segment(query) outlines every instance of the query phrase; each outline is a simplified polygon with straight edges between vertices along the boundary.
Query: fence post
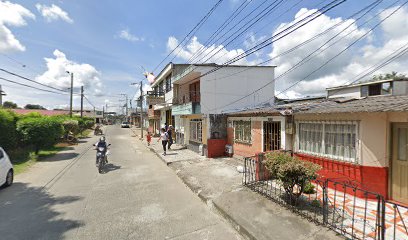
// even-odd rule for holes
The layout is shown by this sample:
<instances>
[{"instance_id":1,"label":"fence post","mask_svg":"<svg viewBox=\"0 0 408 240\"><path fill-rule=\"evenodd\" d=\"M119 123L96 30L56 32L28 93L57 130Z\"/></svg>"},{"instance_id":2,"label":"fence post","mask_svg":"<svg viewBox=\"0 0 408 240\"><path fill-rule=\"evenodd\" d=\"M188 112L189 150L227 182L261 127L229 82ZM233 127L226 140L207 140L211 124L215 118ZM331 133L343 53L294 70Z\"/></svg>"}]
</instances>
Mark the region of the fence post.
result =
<instances>
[{"instance_id":1,"label":"fence post","mask_svg":"<svg viewBox=\"0 0 408 240\"><path fill-rule=\"evenodd\" d=\"M385 240L386 224L385 226L386 211L385 200L383 196L381 196L381 227L380 234L381 240Z\"/></svg>"},{"instance_id":2,"label":"fence post","mask_svg":"<svg viewBox=\"0 0 408 240\"><path fill-rule=\"evenodd\" d=\"M328 189L328 180L326 179L323 184L322 189L323 187L323 224L326 225L328 221Z\"/></svg>"}]
</instances>

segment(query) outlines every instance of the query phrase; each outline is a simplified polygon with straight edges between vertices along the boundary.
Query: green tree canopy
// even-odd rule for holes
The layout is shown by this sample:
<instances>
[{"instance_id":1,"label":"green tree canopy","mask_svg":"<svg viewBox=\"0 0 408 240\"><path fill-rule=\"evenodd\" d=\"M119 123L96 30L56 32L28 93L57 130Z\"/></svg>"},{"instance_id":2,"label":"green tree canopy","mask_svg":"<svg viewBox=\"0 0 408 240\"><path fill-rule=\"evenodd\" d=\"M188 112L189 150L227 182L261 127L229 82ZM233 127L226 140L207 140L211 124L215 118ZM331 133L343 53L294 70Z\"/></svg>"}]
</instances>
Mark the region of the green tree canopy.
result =
<instances>
[{"instance_id":1,"label":"green tree canopy","mask_svg":"<svg viewBox=\"0 0 408 240\"><path fill-rule=\"evenodd\" d=\"M37 104L28 104L23 108L28 109L34 109L45 110L47 109L42 106Z\"/></svg>"},{"instance_id":2,"label":"green tree canopy","mask_svg":"<svg viewBox=\"0 0 408 240\"><path fill-rule=\"evenodd\" d=\"M15 109L19 107L18 106L16 103L9 101L5 101L3 104L3 108Z\"/></svg>"}]
</instances>

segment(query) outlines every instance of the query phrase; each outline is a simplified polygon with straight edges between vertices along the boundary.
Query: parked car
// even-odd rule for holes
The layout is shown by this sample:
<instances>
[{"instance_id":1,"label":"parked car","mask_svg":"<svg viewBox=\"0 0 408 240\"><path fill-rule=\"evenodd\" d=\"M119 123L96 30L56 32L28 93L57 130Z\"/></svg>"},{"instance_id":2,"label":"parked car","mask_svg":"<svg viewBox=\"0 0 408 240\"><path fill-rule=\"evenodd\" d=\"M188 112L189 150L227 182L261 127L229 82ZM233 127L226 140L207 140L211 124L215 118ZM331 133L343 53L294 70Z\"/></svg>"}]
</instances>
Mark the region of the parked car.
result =
<instances>
[{"instance_id":1,"label":"parked car","mask_svg":"<svg viewBox=\"0 0 408 240\"><path fill-rule=\"evenodd\" d=\"M0 186L4 186L3 185L7 187L11 185L13 182L14 174L13 165L12 165L8 156L6 152L0 146Z\"/></svg>"},{"instance_id":2,"label":"parked car","mask_svg":"<svg viewBox=\"0 0 408 240\"><path fill-rule=\"evenodd\" d=\"M130 128L130 126L129 122L122 122L121 127L122 128Z\"/></svg>"}]
</instances>

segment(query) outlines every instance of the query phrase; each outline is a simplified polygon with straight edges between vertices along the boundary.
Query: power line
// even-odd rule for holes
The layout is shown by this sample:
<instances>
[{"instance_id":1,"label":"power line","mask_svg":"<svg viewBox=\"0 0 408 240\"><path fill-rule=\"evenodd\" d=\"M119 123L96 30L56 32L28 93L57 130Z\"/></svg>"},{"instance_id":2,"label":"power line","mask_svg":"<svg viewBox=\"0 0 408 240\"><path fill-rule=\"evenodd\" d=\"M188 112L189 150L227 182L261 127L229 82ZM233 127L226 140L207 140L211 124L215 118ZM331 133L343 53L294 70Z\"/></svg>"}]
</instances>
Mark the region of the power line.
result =
<instances>
[{"instance_id":1,"label":"power line","mask_svg":"<svg viewBox=\"0 0 408 240\"><path fill-rule=\"evenodd\" d=\"M8 79L1 77L0 78L0 79L8 82L23 86L38 90L42 91L56 94L65 95L66 93L57 92L50 90L38 88L33 86L21 83Z\"/></svg>"},{"instance_id":2,"label":"power line","mask_svg":"<svg viewBox=\"0 0 408 240\"><path fill-rule=\"evenodd\" d=\"M284 92L288 91L290 89L309 77L321 69L328 64L333 60L342 54L346 51L352 46L365 37L375 29L382 23L386 20L393 15L405 5L408 3L408 1L404 1L406 2L402 4L397 8L393 11L387 16L386 17L381 19L378 23L363 35L353 42L348 46L337 54L325 62L320 66L305 77L298 81L297 81L293 84L287 88L276 95L277 96Z\"/></svg>"},{"instance_id":3,"label":"power line","mask_svg":"<svg viewBox=\"0 0 408 240\"><path fill-rule=\"evenodd\" d=\"M61 89L50 86L33 80L29 78L25 77L13 72L7 70L2 68L0 68L0 71L2 71L6 73L20 78L34 83L42 86L46 87L63 92L68 92L65 90Z\"/></svg>"},{"instance_id":4,"label":"power line","mask_svg":"<svg viewBox=\"0 0 408 240\"><path fill-rule=\"evenodd\" d=\"M238 15L253 1L251 0L243 0L243 1L235 11L228 17L226 19L222 25L211 35L199 49L199 50L192 55L187 61L187 62L192 63L194 59L200 55L202 50L205 50L206 46L211 44L209 43L222 32Z\"/></svg>"},{"instance_id":5,"label":"power line","mask_svg":"<svg viewBox=\"0 0 408 240\"><path fill-rule=\"evenodd\" d=\"M184 37L182 41L180 41L178 45L173 49L172 50L154 69L153 72L155 72L160 65L177 49L178 49L181 44L189 37L190 40L191 38L192 33L198 31L198 30L205 22L215 10L223 1L224 0L218 0L217 2L203 18L195 25L193 29L191 29L189 33ZM187 43L189 41L188 39Z\"/></svg>"}]
</instances>

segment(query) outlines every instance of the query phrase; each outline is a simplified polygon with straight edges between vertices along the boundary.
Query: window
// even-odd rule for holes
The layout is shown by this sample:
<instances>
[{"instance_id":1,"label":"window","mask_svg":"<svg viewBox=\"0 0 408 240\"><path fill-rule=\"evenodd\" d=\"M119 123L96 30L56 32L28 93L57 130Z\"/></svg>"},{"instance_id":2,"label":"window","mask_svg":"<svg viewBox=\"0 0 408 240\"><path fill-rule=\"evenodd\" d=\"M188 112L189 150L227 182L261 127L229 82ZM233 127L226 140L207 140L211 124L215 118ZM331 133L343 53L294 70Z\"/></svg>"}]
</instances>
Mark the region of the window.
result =
<instances>
[{"instance_id":1,"label":"window","mask_svg":"<svg viewBox=\"0 0 408 240\"><path fill-rule=\"evenodd\" d=\"M166 93L172 90L171 77L171 75L167 76L167 77L165 81L165 85Z\"/></svg>"},{"instance_id":2,"label":"window","mask_svg":"<svg viewBox=\"0 0 408 240\"><path fill-rule=\"evenodd\" d=\"M199 119L195 119L190 121L190 140L198 142L202 142L202 121Z\"/></svg>"},{"instance_id":3,"label":"window","mask_svg":"<svg viewBox=\"0 0 408 240\"><path fill-rule=\"evenodd\" d=\"M251 121L235 121L233 122L234 128L234 138L235 142L247 143L251 143L252 142L251 133Z\"/></svg>"},{"instance_id":4,"label":"window","mask_svg":"<svg viewBox=\"0 0 408 240\"><path fill-rule=\"evenodd\" d=\"M357 158L357 123L351 122L298 122L297 141L297 147L299 152L302 152L330 158L352 162L356 162Z\"/></svg>"},{"instance_id":5,"label":"window","mask_svg":"<svg viewBox=\"0 0 408 240\"><path fill-rule=\"evenodd\" d=\"M382 95L387 95L392 94L392 82L384 82L382 83L374 84L361 86L361 97L373 96Z\"/></svg>"}]
</instances>

